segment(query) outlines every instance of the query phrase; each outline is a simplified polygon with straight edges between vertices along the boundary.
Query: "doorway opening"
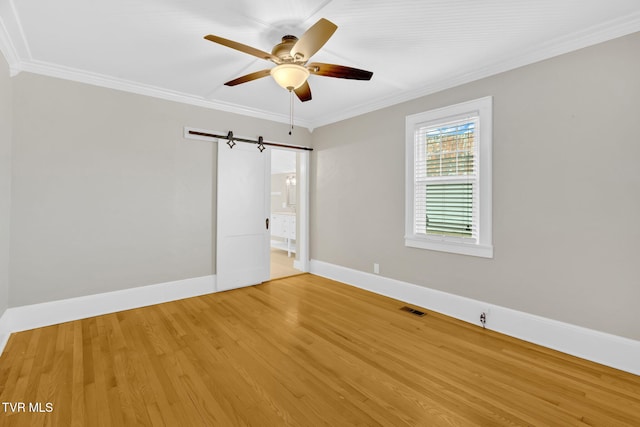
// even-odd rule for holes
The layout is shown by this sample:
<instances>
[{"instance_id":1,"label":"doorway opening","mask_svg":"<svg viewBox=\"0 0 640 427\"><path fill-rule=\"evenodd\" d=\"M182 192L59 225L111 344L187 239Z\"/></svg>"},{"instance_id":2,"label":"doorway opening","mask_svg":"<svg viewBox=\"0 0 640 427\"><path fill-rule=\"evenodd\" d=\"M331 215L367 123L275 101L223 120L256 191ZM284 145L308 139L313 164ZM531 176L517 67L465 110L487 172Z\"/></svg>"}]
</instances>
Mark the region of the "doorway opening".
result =
<instances>
[{"instance_id":1,"label":"doorway opening","mask_svg":"<svg viewBox=\"0 0 640 427\"><path fill-rule=\"evenodd\" d=\"M300 213L304 211L304 195L301 189L302 185L301 178L301 164L304 153L283 149L272 149L271 156L271 216L270 239L270 279L275 279L303 273L304 269L301 267L300 258Z\"/></svg>"}]
</instances>

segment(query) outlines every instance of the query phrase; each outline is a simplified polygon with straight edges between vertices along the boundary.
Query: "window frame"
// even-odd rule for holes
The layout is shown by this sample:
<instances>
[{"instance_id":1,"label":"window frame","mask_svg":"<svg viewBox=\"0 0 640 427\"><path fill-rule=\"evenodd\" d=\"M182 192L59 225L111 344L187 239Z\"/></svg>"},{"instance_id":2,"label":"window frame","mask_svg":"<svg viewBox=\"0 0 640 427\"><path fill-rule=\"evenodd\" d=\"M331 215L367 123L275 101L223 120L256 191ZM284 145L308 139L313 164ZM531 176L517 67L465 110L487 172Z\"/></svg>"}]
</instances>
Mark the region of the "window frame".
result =
<instances>
[{"instance_id":1,"label":"window frame","mask_svg":"<svg viewBox=\"0 0 640 427\"><path fill-rule=\"evenodd\" d=\"M493 258L492 227L492 96L482 98L406 116L405 149L405 170L406 174L405 187L405 246L409 247L489 258ZM478 226L477 241L467 238L463 239L453 236L418 234L414 232L415 222L415 155L416 133L422 127L443 124L465 115L478 115L478 127L474 135L478 145L477 172L478 191L477 222Z\"/></svg>"}]
</instances>

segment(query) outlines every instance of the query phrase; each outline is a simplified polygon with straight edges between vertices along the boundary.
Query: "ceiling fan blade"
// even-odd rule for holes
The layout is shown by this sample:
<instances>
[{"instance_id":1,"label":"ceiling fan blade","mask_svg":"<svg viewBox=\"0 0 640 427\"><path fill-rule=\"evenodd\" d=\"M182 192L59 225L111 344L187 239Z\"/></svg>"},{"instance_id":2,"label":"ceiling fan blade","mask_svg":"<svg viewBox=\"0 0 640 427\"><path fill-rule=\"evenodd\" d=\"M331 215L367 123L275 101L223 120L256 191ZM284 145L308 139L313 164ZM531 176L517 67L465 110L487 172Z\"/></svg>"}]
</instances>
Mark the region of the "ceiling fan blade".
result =
<instances>
[{"instance_id":1,"label":"ceiling fan blade","mask_svg":"<svg viewBox=\"0 0 640 427\"><path fill-rule=\"evenodd\" d=\"M313 63L306 65L310 72L310 73L315 75L331 77L347 79L364 80L369 80L372 78L373 72L355 68L333 64L317 63Z\"/></svg>"},{"instance_id":2,"label":"ceiling fan blade","mask_svg":"<svg viewBox=\"0 0 640 427\"><path fill-rule=\"evenodd\" d=\"M249 54L262 59L269 60L279 64L282 61L277 57L267 52L227 39L213 35L208 35L203 38L208 40L228 47L239 51L245 53Z\"/></svg>"},{"instance_id":3,"label":"ceiling fan blade","mask_svg":"<svg viewBox=\"0 0 640 427\"><path fill-rule=\"evenodd\" d=\"M300 101L305 102L311 100L312 98L310 87L307 81L305 81L305 83L298 88L294 90L295 93L300 100Z\"/></svg>"},{"instance_id":4,"label":"ceiling fan blade","mask_svg":"<svg viewBox=\"0 0 640 427\"><path fill-rule=\"evenodd\" d=\"M331 22L323 18L322 18L311 27L303 34L292 48L290 53L292 57L306 61L313 55L326 43L336 30L337 26Z\"/></svg>"},{"instance_id":5,"label":"ceiling fan blade","mask_svg":"<svg viewBox=\"0 0 640 427\"><path fill-rule=\"evenodd\" d=\"M228 82L224 83L227 86L233 86L244 83L261 78L265 77L270 75L270 69L267 69L255 72L237 78Z\"/></svg>"}]
</instances>

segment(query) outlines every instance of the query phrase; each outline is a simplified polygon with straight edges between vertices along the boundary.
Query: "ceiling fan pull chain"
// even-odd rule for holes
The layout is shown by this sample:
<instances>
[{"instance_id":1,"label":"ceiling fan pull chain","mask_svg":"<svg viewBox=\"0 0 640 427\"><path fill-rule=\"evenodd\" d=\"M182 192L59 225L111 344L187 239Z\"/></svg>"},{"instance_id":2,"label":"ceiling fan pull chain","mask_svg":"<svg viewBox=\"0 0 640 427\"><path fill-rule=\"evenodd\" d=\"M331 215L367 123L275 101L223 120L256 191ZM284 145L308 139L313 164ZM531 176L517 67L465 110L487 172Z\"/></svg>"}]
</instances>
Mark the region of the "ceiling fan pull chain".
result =
<instances>
[{"instance_id":1,"label":"ceiling fan pull chain","mask_svg":"<svg viewBox=\"0 0 640 427\"><path fill-rule=\"evenodd\" d=\"M292 135L293 127L294 127L293 122L293 115L294 101L293 92L294 91L290 90L290 128L289 135Z\"/></svg>"}]
</instances>

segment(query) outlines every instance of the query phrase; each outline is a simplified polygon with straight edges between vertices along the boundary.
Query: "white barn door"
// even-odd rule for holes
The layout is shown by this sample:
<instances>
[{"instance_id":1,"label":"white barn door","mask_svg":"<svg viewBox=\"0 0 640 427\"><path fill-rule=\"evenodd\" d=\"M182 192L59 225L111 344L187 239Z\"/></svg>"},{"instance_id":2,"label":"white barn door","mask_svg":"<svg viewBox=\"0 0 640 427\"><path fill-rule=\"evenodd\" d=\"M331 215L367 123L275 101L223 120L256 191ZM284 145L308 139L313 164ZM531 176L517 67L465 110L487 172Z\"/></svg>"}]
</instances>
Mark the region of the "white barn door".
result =
<instances>
[{"instance_id":1,"label":"white barn door","mask_svg":"<svg viewBox=\"0 0 640 427\"><path fill-rule=\"evenodd\" d=\"M218 140L217 191L217 225L216 274L217 290L221 291L258 284L269 279L270 267L270 231L267 227L270 215L270 148L261 153L255 144L238 142L231 150L224 140Z\"/></svg>"}]
</instances>

